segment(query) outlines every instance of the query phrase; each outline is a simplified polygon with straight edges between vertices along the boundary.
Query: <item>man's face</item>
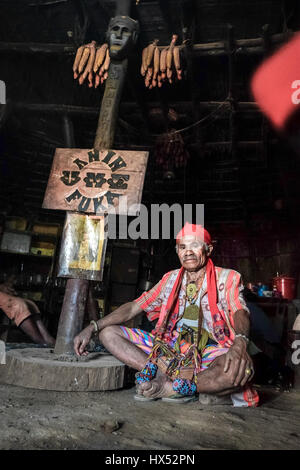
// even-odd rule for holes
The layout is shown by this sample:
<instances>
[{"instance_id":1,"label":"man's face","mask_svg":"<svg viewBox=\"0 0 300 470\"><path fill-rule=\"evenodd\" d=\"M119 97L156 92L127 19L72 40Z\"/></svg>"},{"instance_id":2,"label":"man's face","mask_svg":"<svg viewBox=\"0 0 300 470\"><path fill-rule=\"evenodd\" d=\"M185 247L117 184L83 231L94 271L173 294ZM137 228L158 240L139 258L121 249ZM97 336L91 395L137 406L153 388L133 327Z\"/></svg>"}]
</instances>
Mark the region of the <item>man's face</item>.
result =
<instances>
[{"instance_id":1,"label":"man's face","mask_svg":"<svg viewBox=\"0 0 300 470\"><path fill-rule=\"evenodd\" d=\"M208 252L206 249L202 241L197 236L191 235L185 235L177 244L177 253L182 266L188 271L194 272L199 270L206 265L208 259L213 249L212 245L208 245Z\"/></svg>"}]
</instances>

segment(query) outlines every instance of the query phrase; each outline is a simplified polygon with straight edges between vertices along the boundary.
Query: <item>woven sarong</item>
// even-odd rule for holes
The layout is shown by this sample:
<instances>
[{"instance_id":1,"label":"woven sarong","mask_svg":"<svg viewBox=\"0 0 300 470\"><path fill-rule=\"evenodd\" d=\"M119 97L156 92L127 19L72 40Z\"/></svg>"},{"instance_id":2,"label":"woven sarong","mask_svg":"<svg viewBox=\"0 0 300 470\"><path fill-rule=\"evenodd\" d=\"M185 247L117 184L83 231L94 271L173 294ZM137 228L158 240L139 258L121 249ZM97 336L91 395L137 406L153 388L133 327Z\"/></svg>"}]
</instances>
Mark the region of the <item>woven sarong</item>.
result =
<instances>
[{"instance_id":1,"label":"woven sarong","mask_svg":"<svg viewBox=\"0 0 300 470\"><path fill-rule=\"evenodd\" d=\"M121 329L128 340L143 350L146 354L150 354L153 346L154 335L141 329L124 327L120 326ZM248 406L250 407L257 406L259 401L257 392L250 386L248 385L244 387L242 392L231 394L231 398L234 406ZM208 344L203 351L202 355L201 370L202 371L206 370L214 360L219 356L228 352L228 348L224 348L218 345L210 345ZM183 339L180 345L184 350L185 342Z\"/></svg>"}]
</instances>

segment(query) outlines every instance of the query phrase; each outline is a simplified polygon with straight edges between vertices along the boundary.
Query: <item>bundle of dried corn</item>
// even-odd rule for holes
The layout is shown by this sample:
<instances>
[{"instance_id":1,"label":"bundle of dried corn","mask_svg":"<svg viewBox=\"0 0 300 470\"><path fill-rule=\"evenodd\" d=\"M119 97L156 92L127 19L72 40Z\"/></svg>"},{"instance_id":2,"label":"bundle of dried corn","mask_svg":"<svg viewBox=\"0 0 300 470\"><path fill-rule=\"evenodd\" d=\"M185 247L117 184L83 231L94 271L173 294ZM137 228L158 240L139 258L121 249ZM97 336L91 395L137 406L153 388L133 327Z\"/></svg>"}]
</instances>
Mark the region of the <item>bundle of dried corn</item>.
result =
<instances>
[{"instance_id":1,"label":"bundle of dried corn","mask_svg":"<svg viewBox=\"0 0 300 470\"><path fill-rule=\"evenodd\" d=\"M182 78L182 70L180 52L180 46L176 46L178 36L174 34L169 46L160 50L158 46L158 39L156 39L143 50L142 53L141 76L145 77L145 86L150 89L157 86L162 87L163 83L167 81L172 84L175 78L180 81Z\"/></svg>"},{"instance_id":2,"label":"bundle of dried corn","mask_svg":"<svg viewBox=\"0 0 300 470\"><path fill-rule=\"evenodd\" d=\"M186 166L187 162L190 157L189 153L186 148L182 137L179 133L173 132L161 135L157 140L155 148L155 161L156 165L160 166L164 170L168 170L171 168L180 168Z\"/></svg>"},{"instance_id":3,"label":"bundle of dried corn","mask_svg":"<svg viewBox=\"0 0 300 470\"><path fill-rule=\"evenodd\" d=\"M79 47L76 54L73 66L74 79L78 79L80 85L82 85L88 76L88 85L90 88L94 86L96 88L106 80L108 76L108 72L110 61L109 48L107 42L98 47L95 40L90 43Z\"/></svg>"}]
</instances>

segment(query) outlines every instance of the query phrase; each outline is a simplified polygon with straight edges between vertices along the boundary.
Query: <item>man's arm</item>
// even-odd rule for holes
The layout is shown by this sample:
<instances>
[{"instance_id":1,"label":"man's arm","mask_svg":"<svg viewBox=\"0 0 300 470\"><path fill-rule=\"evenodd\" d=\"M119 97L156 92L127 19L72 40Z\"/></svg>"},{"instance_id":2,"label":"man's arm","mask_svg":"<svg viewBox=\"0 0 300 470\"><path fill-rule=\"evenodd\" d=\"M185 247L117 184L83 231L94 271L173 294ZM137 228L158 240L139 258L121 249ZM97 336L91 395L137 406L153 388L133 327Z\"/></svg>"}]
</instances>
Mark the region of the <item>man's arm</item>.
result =
<instances>
[{"instance_id":1,"label":"man's arm","mask_svg":"<svg viewBox=\"0 0 300 470\"><path fill-rule=\"evenodd\" d=\"M247 352L247 347L248 341L243 336L249 337L250 324L249 313L242 309L235 312L233 318L234 328L236 335L243 335L235 338L232 345L227 353L226 352L225 361L224 372L231 374L232 378L232 382L234 386L242 386L253 377L254 372L252 359Z\"/></svg>"},{"instance_id":2,"label":"man's arm","mask_svg":"<svg viewBox=\"0 0 300 470\"><path fill-rule=\"evenodd\" d=\"M120 325L125 323L133 318L139 314L143 312L143 311L136 302L132 301L122 305L108 315L104 317L97 321L97 324L100 331L108 326L115 325Z\"/></svg>"},{"instance_id":3,"label":"man's arm","mask_svg":"<svg viewBox=\"0 0 300 470\"><path fill-rule=\"evenodd\" d=\"M96 322L98 327L99 331L103 330L105 327L115 325L121 325L132 319L143 311L136 302L132 301L122 305L114 311L102 318ZM74 350L77 355L81 355L86 354L85 349L89 342L94 332L94 327L91 323L74 338Z\"/></svg>"}]
</instances>

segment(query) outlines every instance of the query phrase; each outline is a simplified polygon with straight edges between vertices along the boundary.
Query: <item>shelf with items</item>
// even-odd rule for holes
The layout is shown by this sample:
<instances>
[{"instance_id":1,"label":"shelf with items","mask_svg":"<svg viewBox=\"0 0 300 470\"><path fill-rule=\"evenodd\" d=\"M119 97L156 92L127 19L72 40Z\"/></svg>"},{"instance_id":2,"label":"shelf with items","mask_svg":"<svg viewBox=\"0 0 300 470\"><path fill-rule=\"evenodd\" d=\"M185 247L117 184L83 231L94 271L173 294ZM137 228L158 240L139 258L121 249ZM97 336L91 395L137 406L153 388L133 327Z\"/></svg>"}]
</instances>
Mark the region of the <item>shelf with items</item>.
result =
<instances>
[{"instance_id":1,"label":"shelf with items","mask_svg":"<svg viewBox=\"0 0 300 470\"><path fill-rule=\"evenodd\" d=\"M19 217L8 217L2 221L0 233L0 283L6 283L9 281L16 291L18 296L32 300L36 302L45 302L43 292L54 270L57 249L61 228L59 224L52 224L37 222L29 223L25 218Z\"/></svg>"},{"instance_id":2,"label":"shelf with items","mask_svg":"<svg viewBox=\"0 0 300 470\"><path fill-rule=\"evenodd\" d=\"M4 230L2 234L0 246L0 252L4 253L35 256L53 257L55 254L58 238L57 236L46 234L41 234L29 231L8 231Z\"/></svg>"},{"instance_id":3,"label":"shelf with items","mask_svg":"<svg viewBox=\"0 0 300 470\"><path fill-rule=\"evenodd\" d=\"M47 224L39 222L35 222L31 227L32 237L30 252L37 255L44 256L54 256L56 251L57 244L58 238L60 234L61 229L60 225L56 224Z\"/></svg>"},{"instance_id":4,"label":"shelf with items","mask_svg":"<svg viewBox=\"0 0 300 470\"><path fill-rule=\"evenodd\" d=\"M29 223L24 217L11 216L2 221L0 232L1 236L0 247L0 251L3 252L49 256L54 256L57 243L61 232L61 224L47 223L36 221Z\"/></svg>"}]
</instances>

